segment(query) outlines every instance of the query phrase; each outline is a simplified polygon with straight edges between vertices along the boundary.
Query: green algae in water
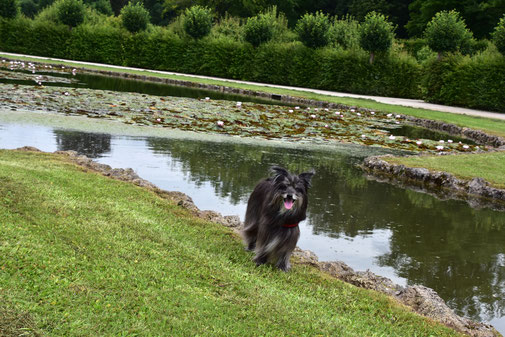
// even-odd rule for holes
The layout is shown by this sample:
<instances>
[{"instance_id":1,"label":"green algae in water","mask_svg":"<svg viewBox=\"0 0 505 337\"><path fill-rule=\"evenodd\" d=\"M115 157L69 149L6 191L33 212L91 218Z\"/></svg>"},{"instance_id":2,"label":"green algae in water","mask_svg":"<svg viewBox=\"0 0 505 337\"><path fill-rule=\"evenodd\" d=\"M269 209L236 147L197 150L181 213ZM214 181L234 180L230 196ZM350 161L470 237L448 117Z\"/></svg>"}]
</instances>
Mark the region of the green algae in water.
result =
<instances>
[{"instance_id":1,"label":"green algae in water","mask_svg":"<svg viewBox=\"0 0 505 337\"><path fill-rule=\"evenodd\" d=\"M68 88L6 84L0 84L2 88L0 96L0 108L8 110L23 110L85 116L89 118L116 120L126 124L142 126L152 126L190 131L270 139L323 143L342 142L418 152L470 152L476 150L477 146L453 142L441 144L437 141L426 139L412 139L391 134L390 129L400 126L405 123L403 116L379 113L357 112L352 109L346 110L336 110L312 108L304 109L293 107L252 103L239 103L231 101L177 97L167 96L163 97L144 94L79 88Z\"/></svg>"}]
</instances>

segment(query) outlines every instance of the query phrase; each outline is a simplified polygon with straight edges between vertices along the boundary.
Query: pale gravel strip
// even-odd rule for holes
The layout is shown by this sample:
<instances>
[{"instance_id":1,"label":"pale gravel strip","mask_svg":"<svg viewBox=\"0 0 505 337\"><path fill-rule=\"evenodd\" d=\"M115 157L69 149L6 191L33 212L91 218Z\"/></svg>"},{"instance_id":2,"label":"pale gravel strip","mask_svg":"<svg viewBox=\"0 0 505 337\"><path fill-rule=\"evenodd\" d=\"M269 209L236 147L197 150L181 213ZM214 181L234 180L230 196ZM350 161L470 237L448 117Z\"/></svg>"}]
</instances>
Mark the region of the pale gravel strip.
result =
<instances>
[{"instance_id":1,"label":"pale gravel strip","mask_svg":"<svg viewBox=\"0 0 505 337\"><path fill-rule=\"evenodd\" d=\"M424 109L472 116L496 119L505 120L505 114L480 110L457 107L428 103L421 100L362 95L322 90L307 88L286 86L263 83L235 80L208 76L187 74L130 67L71 60L10 53L0 52L0 56L16 58L17 57L26 57L43 60L74 63L80 65L85 65L101 67L106 67L120 70L139 71L149 74L155 74L174 75L184 77L221 81L225 83L231 83L244 84L262 87L278 88L283 89L313 93L330 96L343 97L373 100L380 103Z\"/></svg>"}]
</instances>

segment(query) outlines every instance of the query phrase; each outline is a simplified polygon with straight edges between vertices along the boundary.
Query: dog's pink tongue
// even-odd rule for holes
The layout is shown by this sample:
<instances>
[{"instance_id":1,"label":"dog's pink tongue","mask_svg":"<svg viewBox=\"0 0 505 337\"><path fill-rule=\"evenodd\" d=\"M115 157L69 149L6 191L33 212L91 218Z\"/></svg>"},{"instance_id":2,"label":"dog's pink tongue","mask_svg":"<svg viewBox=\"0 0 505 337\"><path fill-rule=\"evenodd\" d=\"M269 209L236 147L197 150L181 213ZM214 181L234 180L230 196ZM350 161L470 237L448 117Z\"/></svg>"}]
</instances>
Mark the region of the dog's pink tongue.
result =
<instances>
[{"instance_id":1,"label":"dog's pink tongue","mask_svg":"<svg viewBox=\"0 0 505 337\"><path fill-rule=\"evenodd\" d=\"M285 208L288 209L288 210L292 208L293 204L293 200L285 200L284 203Z\"/></svg>"}]
</instances>

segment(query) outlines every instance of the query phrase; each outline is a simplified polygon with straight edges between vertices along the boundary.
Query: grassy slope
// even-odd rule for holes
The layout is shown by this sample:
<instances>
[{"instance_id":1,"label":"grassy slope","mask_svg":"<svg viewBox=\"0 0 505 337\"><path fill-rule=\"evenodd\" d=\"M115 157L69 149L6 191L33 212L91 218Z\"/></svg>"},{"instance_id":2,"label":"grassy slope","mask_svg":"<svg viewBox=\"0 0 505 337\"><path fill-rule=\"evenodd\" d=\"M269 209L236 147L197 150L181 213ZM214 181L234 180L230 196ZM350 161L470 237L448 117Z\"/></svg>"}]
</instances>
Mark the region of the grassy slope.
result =
<instances>
[{"instance_id":1,"label":"grassy slope","mask_svg":"<svg viewBox=\"0 0 505 337\"><path fill-rule=\"evenodd\" d=\"M449 336L455 333L409 312L382 295L354 287L330 278L311 267L296 265L291 273L283 273L266 266L256 269L251 262L251 255L244 251L239 240L227 228L191 217L187 212L146 190L89 172L55 155L0 150L0 317L4 317L0 331L10 325L5 318L28 314L14 328L28 328L51 336L134 335L158 336L163 335L269 335L410 336Z\"/></svg>"},{"instance_id":2,"label":"grassy slope","mask_svg":"<svg viewBox=\"0 0 505 337\"><path fill-rule=\"evenodd\" d=\"M349 105L373 109L382 111L415 116L416 117L437 120L458 125L464 127L481 130L497 136L505 137L505 121L454 114L429 110L406 107L380 103L370 100L345 97L337 97L293 90L257 86L255 85L241 84L225 81L196 78L197 77L150 73L144 71L126 70L120 70L104 66L84 66L84 68L96 70L106 70L167 78L209 84L222 85L226 86L265 92L284 95L288 95ZM17 57L15 58L23 61L42 62L54 64L63 64L68 66L83 67L82 65L70 62L62 62L50 60L42 60L29 57ZM7 58L11 58L10 56L0 53Z\"/></svg>"},{"instance_id":3,"label":"grassy slope","mask_svg":"<svg viewBox=\"0 0 505 337\"><path fill-rule=\"evenodd\" d=\"M402 157L388 158L383 158L389 162L397 164L402 164L411 167L422 167L434 171L444 171L449 172L460 178L469 179L477 177L483 178L498 188L505 188L505 152L494 152L494 153L460 155L442 156Z\"/></svg>"}]
</instances>

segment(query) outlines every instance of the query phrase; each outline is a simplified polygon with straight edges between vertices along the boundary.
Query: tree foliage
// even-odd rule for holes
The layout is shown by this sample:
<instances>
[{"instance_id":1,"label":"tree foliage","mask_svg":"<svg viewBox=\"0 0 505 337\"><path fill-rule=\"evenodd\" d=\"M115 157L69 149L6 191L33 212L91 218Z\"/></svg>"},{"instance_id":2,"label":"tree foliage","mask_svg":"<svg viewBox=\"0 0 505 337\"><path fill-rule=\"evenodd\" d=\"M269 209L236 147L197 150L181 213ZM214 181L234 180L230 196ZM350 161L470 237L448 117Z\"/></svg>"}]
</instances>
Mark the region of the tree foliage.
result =
<instances>
[{"instance_id":1,"label":"tree foliage","mask_svg":"<svg viewBox=\"0 0 505 337\"><path fill-rule=\"evenodd\" d=\"M492 35L494 44L495 44L500 53L505 56L505 14L500 20L494 31Z\"/></svg>"},{"instance_id":2,"label":"tree foliage","mask_svg":"<svg viewBox=\"0 0 505 337\"><path fill-rule=\"evenodd\" d=\"M150 19L149 13L148 12L141 3L136 3L130 2L127 6L123 7L120 13L122 24L129 32L134 33L145 30L146 29Z\"/></svg>"},{"instance_id":3,"label":"tree foliage","mask_svg":"<svg viewBox=\"0 0 505 337\"><path fill-rule=\"evenodd\" d=\"M257 47L261 44L267 42L272 39L273 33L273 23L268 15L262 14L254 17L249 18L246 23L244 27L244 39L255 47Z\"/></svg>"},{"instance_id":4,"label":"tree foliage","mask_svg":"<svg viewBox=\"0 0 505 337\"><path fill-rule=\"evenodd\" d=\"M183 15L183 26L184 30L187 34L195 39L199 39L209 34L211 30L213 21L213 16L211 10L208 8L197 5L186 9Z\"/></svg>"},{"instance_id":5,"label":"tree foliage","mask_svg":"<svg viewBox=\"0 0 505 337\"><path fill-rule=\"evenodd\" d=\"M6 18L10 19L16 17L19 11L19 6L16 0L0 0L0 17Z\"/></svg>"},{"instance_id":6,"label":"tree foliage","mask_svg":"<svg viewBox=\"0 0 505 337\"><path fill-rule=\"evenodd\" d=\"M81 24L84 20L84 14L85 14L83 1L79 0L60 0L55 4L57 13L57 17L60 22L70 27L75 27Z\"/></svg>"},{"instance_id":7,"label":"tree foliage","mask_svg":"<svg viewBox=\"0 0 505 337\"><path fill-rule=\"evenodd\" d=\"M472 39L472 33L468 30L464 21L456 11L443 11L436 14L435 16L428 24L424 34L428 44L431 49L439 54L439 59L443 53L452 52L456 52L468 40Z\"/></svg>"},{"instance_id":8,"label":"tree foliage","mask_svg":"<svg viewBox=\"0 0 505 337\"><path fill-rule=\"evenodd\" d=\"M373 63L374 59L376 53L386 52L391 48L394 36L394 26L386 18L382 13L371 12L366 15L364 22L360 25L359 32L359 43L362 48L370 53L370 63Z\"/></svg>"},{"instance_id":9,"label":"tree foliage","mask_svg":"<svg viewBox=\"0 0 505 337\"><path fill-rule=\"evenodd\" d=\"M330 27L330 22L328 16L319 11L314 14L306 14L300 18L296 25L295 31L297 34L299 39L302 43L308 47L313 48L317 48L326 46L329 42L330 37L329 33Z\"/></svg>"}]
</instances>

